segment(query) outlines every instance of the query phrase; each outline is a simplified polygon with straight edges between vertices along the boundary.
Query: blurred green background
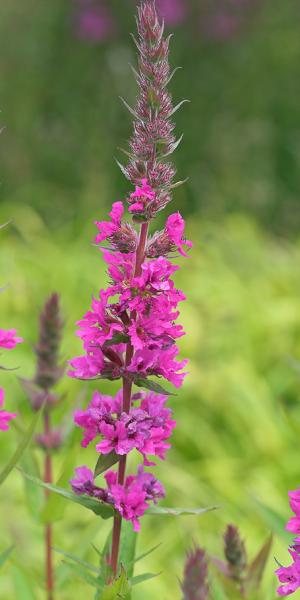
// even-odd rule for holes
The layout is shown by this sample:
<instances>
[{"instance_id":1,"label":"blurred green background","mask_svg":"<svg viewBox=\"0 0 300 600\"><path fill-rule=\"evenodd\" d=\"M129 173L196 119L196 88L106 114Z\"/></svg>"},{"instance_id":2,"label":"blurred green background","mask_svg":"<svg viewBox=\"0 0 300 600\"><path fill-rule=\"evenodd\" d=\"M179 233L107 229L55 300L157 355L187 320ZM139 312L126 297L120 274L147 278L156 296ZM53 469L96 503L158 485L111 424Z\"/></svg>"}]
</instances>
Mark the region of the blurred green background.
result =
<instances>
[{"instance_id":1,"label":"blurred green background","mask_svg":"<svg viewBox=\"0 0 300 600\"><path fill-rule=\"evenodd\" d=\"M178 208L187 220L187 236L195 242L191 257L182 263L177 279L188 298L181 315L188 335L181 341L182 355L190 358L190 374L183 389L172 401L178 424L167 461L156 469L167 490L167 505L196 506L222 505L220 510L198 518L190 517L179 519L145 517L139 541L140 552L161 541L161 547L138 566L137 571L163 572L158 578L135 589L134 600L181 598L177 580L182 574L185 552L194 540L220 556L225 523L238 524L252 556L272 530L275 534L274 554L281 562L287 561L287 539L282 527L289 514L287 491L299 486L300 378L295 362L300 358L300 262L299 229L300 221L299 4L292 0L210 0L199 2L173 0L174 4L162 3L168 27L176 32L172 45L172 64L184 66L172 83L174 99L189 98L192 102L177 114L178 132L184 132L184 140L175 157L179 178L189 177L189 182L175 193L172 211ZM129 188L114 161L118 146L124 146L131 130L131 121L117 97L123 95L132 105L136 91L129 65L136 60L129 32L133 30L135 1L74 0L49 2L2 0L0 8L0 88L1 124L6 127L0 138L0 222L12 221L1 233L0 274L5 291L1 295L1 327L16 327L26 342L2 360L6 366L19 366L18 375L31 376L34 369L33 346L36 340L39 309L52 291L60 292L65 322L63 359L79 353L74 323L88 307L91 297L107 280L99 252L91 244L94 234L93 220L103 218L113 200L122 198ZM0 597L6 600L43 600L42 532L37 516L39 494L14 471L0 491L1 520L0 551L12 543L16 545L12 558L1 572ZM76 506L65 506L64 518L56 526L55 545L96 563L97 558L89 543L103 544L109 527ZM68 461L67 479L76 464L93 464L94 452L79 448L80 436L71 432L64 451L54 459L57 479ZM55 418L70 425L73 406L83 404L94 386L65 379L59 385L66 397ZM30 424L30 409L14 373L1 373L1 382L7 390L7 407L18 412L22 427ZM92 596L92 590L62 567L61 556L56 555L59 600ZM1 464L5 464L19 441L17 430L1 435ZM271 556L261 600L275 599L274 560ZM116 385L103 384L102 389L116 391ZM28 453L25 468L32 468Z\"/></svg>"}]
</instances>

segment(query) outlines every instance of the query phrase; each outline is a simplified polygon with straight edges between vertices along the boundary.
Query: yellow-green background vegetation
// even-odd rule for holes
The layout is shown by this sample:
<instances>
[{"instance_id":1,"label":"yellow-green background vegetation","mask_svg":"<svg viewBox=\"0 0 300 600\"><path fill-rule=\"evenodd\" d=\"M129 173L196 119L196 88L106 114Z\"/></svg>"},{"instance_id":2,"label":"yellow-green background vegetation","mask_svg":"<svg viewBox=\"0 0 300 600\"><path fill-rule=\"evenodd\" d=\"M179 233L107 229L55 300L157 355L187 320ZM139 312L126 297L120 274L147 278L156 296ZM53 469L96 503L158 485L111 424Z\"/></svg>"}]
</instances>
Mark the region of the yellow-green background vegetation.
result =
<instances>
[{"instance_id":1,"label":"yellow-green background vegetation","mask_svg":"<svg viewBox=\"0 0 300 600\"><path fill-rule=\"evenodd\" d=\"M195 242L190 258L182 261L176 279L188 297L181 314L187 335L181 342L182 355L190 358L189 375L184 386L171 401L178 423L170 454L156 469L167 490L167 506L220 506L218 510L199 517L145 517L138 543L139 553L162 541L161 546L137 566L137 572L162 572L159 577L136 588L133 600L181 598L177 579L182 573L185 553L194 541L220 556L224 529L229 521L239 526L251 557L272 531L274 544L259 600L275 600L274 557L286 562L288 539L283 528L289 514L287 491L300 485L299 451L300 413L300 331L299 158L300 140L299 99L299 7L293 2L265 1L250 15L248 26L227 41L201 39L188 20L178 28L173 43L172 63L185 66L172 86L175 98L188 97L193 101L178 116L178 131L185 133L184 143L175 158L180 178L190 176L188 184L176 192L173 206L187 217L187 236ZM65 325L61 359L67 359L79 352L80 344L75 335L75 322L89 306L90 299L107 280L99 251L92 244L95 218L103 218L113 200L121 198L128 189L112 158L130 133L130 119L116 99L121 94L133 102L135 90L127 62L134 62L134 53L127 34L133 27L130 2L111 3L119 27L117 37L105 44L93 45L80 42L72 35L72 3L5 0L0 7L0 101L5 129L0 139L0 222L12 221L1 233L0 265L1 285L6 286L0 298L2 327L16 327L26 342L1 359L4 366L19 367L17 372L1 373L1 383L7 390L7 408L18 412L18 426L27 428L32 415L16 376L32 376L34 369L33 347L37 336L39 309L52 290L60 292ZM16 546L0 577L0 598L4 600L43 600L43 552L40 516L41 493L14 471L0 490L0 552L12 543ZM109 525L78 506L59 502L55 532L55 546L98 564L91 542L103 547ZM72 429L72 410L87 402L96 383L85 384L64 378L59 386L64 398L54 417L65 424L68 435L64 450L55 457L55 476L64 475L66 485L75 465L86 464L93 466L94 450L80 448L80 434ZM92 597L94 591L62 565L62 556L56 555L59 600ZM15 428L1 436L1 467L8 461L21 435ZM25 470L35 471L31 452L22 459ZM101 383L101 389L115 391L117 384ZM37 460L43 458L39 450L34 451Z\"/></svg>"}]
</instances>

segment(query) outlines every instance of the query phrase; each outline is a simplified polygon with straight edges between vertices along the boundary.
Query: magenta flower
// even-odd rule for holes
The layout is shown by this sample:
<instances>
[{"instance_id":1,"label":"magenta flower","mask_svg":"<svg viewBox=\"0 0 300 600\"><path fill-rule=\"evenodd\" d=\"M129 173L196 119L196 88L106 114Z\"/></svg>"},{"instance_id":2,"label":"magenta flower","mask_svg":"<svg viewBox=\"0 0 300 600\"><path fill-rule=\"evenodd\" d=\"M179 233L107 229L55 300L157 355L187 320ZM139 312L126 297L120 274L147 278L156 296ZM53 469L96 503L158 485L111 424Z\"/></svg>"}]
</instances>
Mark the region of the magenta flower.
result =
<instances>
[{"instance_id":1,"label":"magenta flower","mask_svg":"<svg viewBox=\"0 0 300 600\"><path fill-rule=\"evenodd\" d=\"M1 387L0 389L0 430L4 431L9 429L8 423L14 418L16 417L16 414L12 413L10 413L1 409L4 403L4 398L5 394L3 389Z\"/></svg>"},{"instance_id":2,"label":"magenta flower","mask_svg":"<svg viewBox=\"0 0 300 600\"><path fill-rule=\"evenodd\" d=\"M166 227L166 231L170 240L178 249L179 253L186 257L187 255L183 247L185 244L188 248L192 248L192 242L183 239L183 236L185 224L184 221L179 212L169 216L167 220Z\"/></svg>"},{"instance_id":3,"label":"magenta flower","mask_svg":"<svg viewBox=\"0 0 300 600\"><path fill-rule=\"evenodd\" d=\"M102 396L99 392L95 392L91 402L85 411L79 410L74 413L74 422L83 429L84 435L81 446L86 447L97 437L103 438L96 446L97 453L108 454L113 451L122 456L128 454L131 450L136 449L142 454L145 464L154 464L149 462L147 455L157 456L163 460L170 445L167 441L171 435L176 423L171 417L172 411L165 406L168 397L151 392L150 394L142 393L138 396L140 404L137 408L135 398L128 414L122 411L122 390L120 390L114 398L109 396Z\"/></svg>"},{"instance_id":4,"label":"magenta flower","mask_svg":"<svg viewBox=\"0 0 300 600\"><path fill-rule=\"evenodd\" d=\"M17 336L16 333L16 329L12 329L8 330L0 329L0 347L10 350L10 349L14 349L17 344L23 342L22 338Z\"/></svg>"},{"instance_id":5,"label":"magenta flower","mask_svg":"<svg viewBox=\"0 0 300 600\"><path fill-rule=\"evenodd\" d=\"M120 229L121 223L122 218L124 213L124 207L122 202L115 202L112 207L112 211L108 214L111 216L111 222L104 221L100 222L95 222L96 225L100 233L96 236L95 241L97 244L110 237Z\"/></svg>"}]
</instances>

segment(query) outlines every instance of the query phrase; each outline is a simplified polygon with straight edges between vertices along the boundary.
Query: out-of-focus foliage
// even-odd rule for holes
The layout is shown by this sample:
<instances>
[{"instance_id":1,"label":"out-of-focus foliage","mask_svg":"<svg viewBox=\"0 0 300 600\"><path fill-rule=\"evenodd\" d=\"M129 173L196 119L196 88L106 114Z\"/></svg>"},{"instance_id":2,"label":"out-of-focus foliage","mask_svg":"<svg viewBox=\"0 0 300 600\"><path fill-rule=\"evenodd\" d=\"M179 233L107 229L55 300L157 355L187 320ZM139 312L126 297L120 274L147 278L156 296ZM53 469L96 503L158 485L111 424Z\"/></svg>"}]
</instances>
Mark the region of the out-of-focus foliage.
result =
<instances>
[{"instance_id":1,"label":"out-of-focus foliage","mask_svg":"<svg viewBox=\"0 0 300 600\"><path fill-rule=\"evenodd\" d=\"M190 374L182 391L172 400L178 423L173 448L166 462L158 466L160 477L167 487L167 505L196 506L221 505L220 509L199 517L166 518L145 517L138 545L138 555L162 541L162 545L137 566L136 573L163 571L161 576L143 584L134 591L134 599L159 597L168 600L182 571L185 552L195 538L211 553L218 554L222 533L228 520L240 525L251 556L273 530L276 534L273 553L283 564L287 557L287 539L283 529L288 514L287 491L299 485L298 444L300 425L300 379L290 362L290 357L300 358L300 288L299 271L300 249L298 244L269 237L249 219L238 215L225 218L218 224L191 219L188 225L188 236L197 241L192 256L184 261L178 278L189 299L182 315L188 335L182 340L182 354L190 357ZM9 359L9 366L20 366L18 373L29 378L34 370L31 344L36 338L37 326L36 317L50 287L60 290L66 323L63 350L65 358L74 355L80 346L74 334L74 322L87 306L88 299L103 283L106 276L97 250L87 243L94 233L92 223L84 224L82 238L73 239L66 227L63 236L50 232L34 212L19 208L12 216L14 223L2 233L0 267L2 281L11 284L1 296L1 319L8 326L14 324L26 341ZM14 542L15 548L11 561L26 573L30 572L36 591L42 583L41 533L39 524L28 515L24 501L25 487L19 474L15 471L1 488L1 512L4 516L1 540L4 549ZM90 541L102 548L110 525L77 506L67 505L62 499L56 518L65 517L57 524L55 546L95 564L99 561ZM79 448L79 436L71 433L64 452L55 458L56 479L64 472L64 487L71 475L74 464L93 464L94 450ZM20 413L19 424L25 427L30 421L30 409L14 375L6 376L7 405ZM60 384L61 391L67 394L61 410L68 425L75 405L87 402L79 396L84 384L65 378ZM71 578L57 555L60 600L68 600L74 591L85 594L84 584ZM8 600L15 599L11 581L11 562L7 562L1 575L1 591ZM263 599L274 600L275 581L273 576L274 562L272 557L268 563ZM5 463L16 446L19 435L11 431L1 445L1 462ZM103 382L102 390L115 390L117 386ZM95 383L87 385L88 398Z\"/></svg>"},{"instance_id":2,"label":"out-of-focus foliage","mask_svg":"<svg viewBox=\"0 0 300 600\"><path fill-rule=\"evenodd\" d=\"M287 539L284 529L288 511L287 490L299 486L300 377L292 362L300 359L300 250L297 238L300 222L299 17L299 6L294 0L213 0L204 2L185 0L185 15L176 22L172 61L185 67L171 82L175 100L189 97L192 101L178 115L178 132L185 132L182 149L175 154L180 179L190 176L188 184L176 190L173 207L189 217L187 235L196 245L177 278L188 297L183 316L188 335L181 342L182 354L190 357L190 374L182 391L172 400L178 423L173 447L166 462L159 466L159 474L166 487L168 506L202 506L221 505L221 509L199 517L145 517L137 548L140 555L162 541L161 547L137 564L135 574L163 572L161 576L135 587L133 599L174 599L186 551L193 539L216 555L226 522L239 524L252 557L272 530L276 535L273 552L283 564L287 559ZM16 327L26 342L6 359L6 366L19 367L18 375L31 378L34 370L32 346L37 336L37 317L46 298L54 290L61 294L65 323L62 359L75 355L80 348L73 326L107 278L98 251L88 243L94 237L93 219L103 217L108 206L127 192L129 187L114 162L118 146L125 146L130 132L130 119L118 99L119 94L134 102L135 90L129 64L135 61L134 47L127 32L134 29L134 0L112 0L106 3L112 19L108 35L94 40L78 31L78 0L39 2L35 0L3 0L0 4L0 87L1 123L7 126L0 139L0 223L11 220L12 224L0 233L0 282L8 288L0 295L1 326ZM6 600L43 599L42 521L50 516L57 521L54 545L91 563L100 561L91 543L102 549L110 524L71 504L52 498L41 516L41 492L14 471L0 489L1 527L0 554L14 543L14 550L1 569L0 596ZM59 387L66 400L57 411L57 422L64 421L69 434L64 451L55 457L55 475L66 488L74 466L94 461L94 451L80 448L80 433L71 429L73 408L86 402L96 384L84 384L64 378ZM14 373L4 375L8 408L20 413L15 425L25 431L30 426L31 410ZM58 600L86 597L87 587L63 564L61 555L56 554ZM23 432L14 430L1 437L1 470L17 447ZM262 600L275 600L274 562L269 559ZM33 454L26 452L23 468L39 478ZM115 391L117 386L102 382L102 391Z\"/></svg>"},{"instance_id":3,"label":"out-of-focus foliage","mask_svg":"<svg viewBox=\"0 0 300 600\"><path fill-rule=\"evenodd\" d=\"M135 63L134 46L128 32L134 31L135 0L53 0L47 4L32 0L2 0L0 8L0 99L2 124L7 126L0 145L1 201L33 205L52 227L57 227L70 220L77 234L81 227L82 206L87 215L102 212L104 206L128 191L127 184L113 162L118 146L125 146L130 130L130 120L117 96L121 95L134 103L135 89L129 63ZM178 9L171 12L172 0L158 0L167 15L168 30L175 29L176 35L172 43L172 62L185 68L176 74L171 87L176 99L189 98L192 103L177 115L178 133L184 132L184 151L177 152L176 160L180 178L191 177L188 186L177 195L176 205L185 213L199 211L213 213L242 209L258 216L267 226L285 233L298 231L300 222L300 120L298 107L300 94L299 71L300 42L299 29L299 4L294 0L173 0L173 5L184 4L184 14L174 22Z\"/></svg>"}]
</instances>

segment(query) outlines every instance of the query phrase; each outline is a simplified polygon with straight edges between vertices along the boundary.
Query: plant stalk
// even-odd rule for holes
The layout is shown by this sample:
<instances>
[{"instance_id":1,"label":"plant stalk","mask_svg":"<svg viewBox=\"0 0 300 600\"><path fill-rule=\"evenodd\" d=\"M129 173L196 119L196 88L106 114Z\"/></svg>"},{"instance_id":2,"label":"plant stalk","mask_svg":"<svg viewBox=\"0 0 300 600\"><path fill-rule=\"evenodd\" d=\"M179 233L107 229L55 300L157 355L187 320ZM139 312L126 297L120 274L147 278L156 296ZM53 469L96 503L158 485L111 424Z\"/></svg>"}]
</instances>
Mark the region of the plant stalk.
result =
<instances>
[{"instance_id":1,"label":"plant stalk","mask_svg":"<svg viewBox=\"0 0 300 600\"><path fill-rule=\"evenodd\" d=\"M45 526L45 574L46 586L47 600L54 600L54 582L53 567L52 544L52 525L48 522ZM46 447L44 475L44 483L52 483L52 464L51 449ZM44 431L46 437L51 433L51 424L49 411L46 408L44 416ZM49 492L47 489L45 493L47 499Z\"/></svg>"},{"instance_id":2,"label":"plant stalk","mask_svg":"<svg viewBox=\"0 0 300 600\"><path fill-rule=\"evenodd\" d=\"M112 543L111 558L110 562L114 577L116 577L118 573L118 560L122 522L122 518L118 513L114 518L112 538ZM143 223L141 226L138 246L136 251L134 275L135 278L141 274L141 267L144 260L148 233L148 223ZM123 412L129 413L131 405L132 381L123 376L123 403L122 408ZM118 469L118 483L123 485L125 480L126 466L126 455L120 457ZM132 359L134 350L130 342L128 343L126 349L125 366L128 367ZM135 320L136 316L134 313L130 316Z\"/></svg>"}]
</instances>

